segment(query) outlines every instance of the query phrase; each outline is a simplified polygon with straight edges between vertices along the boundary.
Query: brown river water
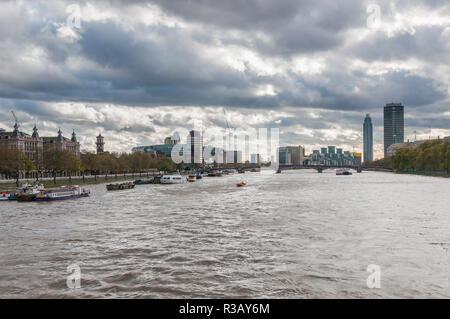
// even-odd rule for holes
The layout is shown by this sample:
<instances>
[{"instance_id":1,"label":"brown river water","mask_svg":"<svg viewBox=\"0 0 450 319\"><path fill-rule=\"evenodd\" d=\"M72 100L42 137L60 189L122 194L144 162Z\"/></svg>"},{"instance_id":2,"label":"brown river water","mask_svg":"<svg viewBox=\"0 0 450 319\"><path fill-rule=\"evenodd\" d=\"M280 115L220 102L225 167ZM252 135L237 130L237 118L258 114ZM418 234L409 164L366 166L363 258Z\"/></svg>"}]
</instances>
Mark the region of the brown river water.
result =
<instances>
[{"instance_id":1,"label":"brown river water","mask_svg":"<svg viewBox=\"0 0 450 319\"><path fill-rule=\"evenodd\" d=\"M44 203L0 202L0 298L232 298L389 298L450 297L450 179L375 172L355 173L351 176L336 176L332 169L320 174L312 170L297 170L275 174L271 171L203 179L193 183L181 185L141 185L132 190L108 193L104 185L90 186L92 197L67 201ZM80 289L69 289L66 282L68 275L67 266L77 264L81 271ZM366 282L368 276L367 267L373 263L380 267L380 288L369 289ZM235 184L243 179L249 183L247 187L237 188Z\"/></svg>"}]
</instances>

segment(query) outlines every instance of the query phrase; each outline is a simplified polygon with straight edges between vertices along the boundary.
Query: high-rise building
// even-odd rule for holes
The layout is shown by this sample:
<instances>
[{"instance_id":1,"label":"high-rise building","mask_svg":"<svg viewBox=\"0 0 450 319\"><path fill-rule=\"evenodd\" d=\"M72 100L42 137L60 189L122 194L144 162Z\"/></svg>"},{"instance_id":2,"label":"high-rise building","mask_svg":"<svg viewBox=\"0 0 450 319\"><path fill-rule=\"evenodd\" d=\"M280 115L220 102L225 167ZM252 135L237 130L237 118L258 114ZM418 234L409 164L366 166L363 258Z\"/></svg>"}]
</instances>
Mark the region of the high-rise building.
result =
<instances>
[{"instance_id":1,"label":"high-rise building","mask_svg":"<svg viewBox=\"0 0 450 319\"><path fill-rule=\"evenodd\" d=\"M372 121L369 114L367 114L363 125L363 134L364 162L371 161L373 161L373 128Z\"/></svg>"},{"instance_id":2,"label":"high-rise building","mask_svg":"<svg viewBox=\"0 0 450 319\"><path fill-rule=\"evenodd\" d=\"M384 108L384 154L387 158L387 150L390 145L397 143L404 143L404 106L400 103L389 103Z\"/></svg>"},{"instance_id":3,"label":"high-rise building","mask_svg":"<svg viewBox=\"0 0 450 319\"><path fill-rule=\"evenodd\" d=\"M104 152L104 138L101 134L101 132L98 137L97 135L96 147L97 145L97 154L103 154Z\"/></svg>"},{"instance_id":4,"label":"high-rise building","mask_svg":"<svg viewBox=\"0 0 450 319\"><path fill-rule=\"evenodd\" d=\"M192 130L187 137L187 144L188 152L190 151L191 156L190 157L190 163L193 164L202 164L203 162L203 138L200 132L198 131Z\"/></svg>"}]
</instances>

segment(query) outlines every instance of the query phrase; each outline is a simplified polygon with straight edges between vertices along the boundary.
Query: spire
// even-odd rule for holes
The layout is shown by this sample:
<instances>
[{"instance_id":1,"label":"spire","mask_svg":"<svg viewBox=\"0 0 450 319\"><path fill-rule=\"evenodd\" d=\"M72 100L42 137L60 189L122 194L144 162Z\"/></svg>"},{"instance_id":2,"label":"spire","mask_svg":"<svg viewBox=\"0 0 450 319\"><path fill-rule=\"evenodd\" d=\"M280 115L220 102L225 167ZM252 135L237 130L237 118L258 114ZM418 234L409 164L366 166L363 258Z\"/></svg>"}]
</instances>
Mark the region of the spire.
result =
<instances>
[{"instance_id":1,"label":"spire","mask_svg":"<svg viewBox=\"0 0 450 319\"><path fill-rule=\"evenodd\" d=\"M36 124L33 129L33 132L32 137L35 138L39 138L39 135L38 130L36 126Z\"/></svg>"},{"instance_id":2,"label":"spire","mask_svg":"<svg viewBox=\"0 0 450 319\"><path fill-rule=\"evenodd\" d=\"M61 129L59 129L58 134L57 140L58 139L59 140L63 140L62 132Z\"/></svg>"},{"instance_id":3,"label":"spire","mask_svg":"<svg viewBox=\"0 0 450 319\"><path fill-rule=\"evenodd\" d=\"M77 140L75 130L73 130L71 141L73 142L77 142Z\"/></svg>"},{"instance_id":4,"label":"spire","mask_svg":"<svg viewBox=\"0 0 450 319\"><path fill-rule=\"evenodd\" d=\"M18 136L19 134L19 124L16 122L14 126L13 136Z\"/></svg>"}]
</instances>

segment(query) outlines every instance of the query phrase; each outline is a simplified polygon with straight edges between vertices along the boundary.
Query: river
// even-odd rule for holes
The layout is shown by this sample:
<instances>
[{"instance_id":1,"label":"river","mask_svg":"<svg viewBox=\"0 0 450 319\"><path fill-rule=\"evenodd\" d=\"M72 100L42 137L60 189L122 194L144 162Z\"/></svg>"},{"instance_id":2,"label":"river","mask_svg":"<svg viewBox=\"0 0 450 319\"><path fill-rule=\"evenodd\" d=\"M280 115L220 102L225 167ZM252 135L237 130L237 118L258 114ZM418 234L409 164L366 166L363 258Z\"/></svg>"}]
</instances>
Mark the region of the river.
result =
<instances>
[{"instance_id":1,"label":"river","mask_svg":"<svg viewBox=\"0 0 450 319\"><path fill-rule=\"evenodd\" d=\"M336 176L332 169L320 174L312 170L296 170L275 174L271 171L205 178L194 183L179 185L141 185L132 190L108 193L104 185L90 186L92 197L75 200L46 203L0 202L0 298L16 297L23 298L342 298L411 298L450 298L450 179L376 172L365 172L348 176ZM66 282L68 265L79 265L81 273L81 289L69 289ZM366 280L372 274L366 271L369 265L378 265L380 288L369 289ZM235 184L244 178L248 183L247 187L237 188Z\"/></svg>"}]
</instances>

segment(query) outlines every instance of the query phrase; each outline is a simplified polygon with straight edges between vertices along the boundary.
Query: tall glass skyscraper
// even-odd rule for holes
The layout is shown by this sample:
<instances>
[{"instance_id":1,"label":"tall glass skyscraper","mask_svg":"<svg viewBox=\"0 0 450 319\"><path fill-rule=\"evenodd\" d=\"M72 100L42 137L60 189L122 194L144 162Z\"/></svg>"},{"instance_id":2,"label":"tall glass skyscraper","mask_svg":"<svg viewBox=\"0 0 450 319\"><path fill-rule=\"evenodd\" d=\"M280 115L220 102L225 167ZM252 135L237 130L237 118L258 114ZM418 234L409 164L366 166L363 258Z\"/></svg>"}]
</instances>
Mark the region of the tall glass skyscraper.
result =
<instances>
[{"instance_id":1,"label":"tall glass skyscraper","mask_svg":"<svg viewBox=\"0 0 450 319\"><path fill-rule=\"evenodd\" d=\"M397 143L404 143L404 106L400 103L389 103L384 108L384 154L387 158L387 150L390 145Z\"/></svg>"},{"instance_id":2,"label":"tall glass skyscraper","mask_svg":"<svg viewBox=\"0 0 450 319\"><path fill-rule=\"evenodd\" d=\"M371 161L373 161L373 128L372 121L369 114L367 114L363 125L363 133L364 155L364 162Z\"/></svg>"}]
</instances>

